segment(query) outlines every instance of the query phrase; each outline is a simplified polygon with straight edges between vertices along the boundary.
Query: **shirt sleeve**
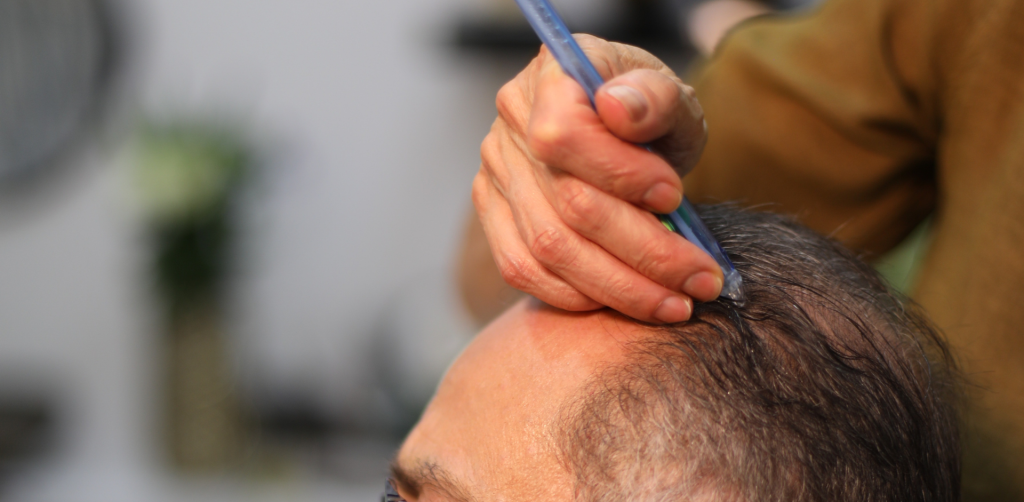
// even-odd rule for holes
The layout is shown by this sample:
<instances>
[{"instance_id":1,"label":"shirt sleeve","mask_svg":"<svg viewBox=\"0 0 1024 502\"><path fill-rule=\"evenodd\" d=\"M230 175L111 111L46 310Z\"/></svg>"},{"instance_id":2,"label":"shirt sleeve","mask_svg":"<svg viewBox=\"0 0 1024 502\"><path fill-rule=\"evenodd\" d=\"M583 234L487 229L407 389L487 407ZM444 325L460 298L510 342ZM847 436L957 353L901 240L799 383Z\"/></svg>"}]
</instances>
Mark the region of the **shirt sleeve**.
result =
<instances>
[{"instance_id":1,"label":"shirt sleeve","mask_svg":"<svg viewBox=\"0 0 1024 502\"><path fill-rule=\"evenodd\" d=\"M732 201L794 215L819 232L832 235L857 250L878 253L895 245L932 211L936 202L935 147L940 126L935 88L935 68L928 53L934 31L935 7L924 0L833 0L804 15L754 18L733 31L723 42L713 58L692 79L707 119L709 140L699 166L684 180L687 193L695 202Z\"/></svg>"}]
</instances>

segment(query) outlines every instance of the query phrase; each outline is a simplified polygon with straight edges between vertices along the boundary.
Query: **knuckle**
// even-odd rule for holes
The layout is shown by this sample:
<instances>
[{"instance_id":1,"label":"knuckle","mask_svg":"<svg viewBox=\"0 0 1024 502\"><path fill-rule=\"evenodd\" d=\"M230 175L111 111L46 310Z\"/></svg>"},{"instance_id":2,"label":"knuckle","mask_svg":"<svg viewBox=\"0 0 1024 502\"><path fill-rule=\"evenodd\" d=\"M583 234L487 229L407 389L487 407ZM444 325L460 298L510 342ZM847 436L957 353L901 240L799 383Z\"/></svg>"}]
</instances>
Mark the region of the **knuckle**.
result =
<instances>
[{"instance_id":1,"label":"knuckle","mask_svg":"<svg viewBox=\"0 0 1024 502\"><path fill-rule=\"evenodd\" d=\"M538 261L547 266L558 266L565 265L573 261L575 254L571 241L564 231L553 227L549 227L535 234L530 240L528 244L530 250L533 255Z\"/></svg>"},{"instance_id":2,"label":"knuckle","mask_svg":"<svg viewBox=\"0 0 1024 502\"><path fill-rule=\"evenodd\" d=\"M515 81L510 81L502 86L497 93L495 104L500 116L504 117L508 116L513 108L513 103L515 103L520 96L519 88Z\"/></svg>"},{"instance_id":3,"label":"knuckle","mask_svg":"<svg viewBox=\"0 0 1024 502\"><path fill-rule=\"evenodd\" d=\"M648 304L646 300L645 292L637 280L627 277L623 277L609 281L605 293L611 298L615 298L617 305L612 306L616 309L633 317L650 317L653 310Z\"/></svg>"},{"instance_id":4,"label":"knuckle","mask_svg":"<svg viewBox=\"0 0 1024 502\"><path fill-rule=\"evenodd\" d=\"M548 60L553 59L553 56L550 51L546 44L542 44L536 56L533 58L528 66L528 69L534 69L534 70L548 62Z\"/></svg>"},{"instance_id":5,"label":"knuckle","mask_svg":"<svg viewBox=\"0 0 1024 502\"><path fill-rule=\"evenodd\" d=\"M517 81L513 81L506 84L499 90L495 103L498 113L498 118L495 125L503 126L514 131L519 131L523 129L528 120L531 107L531 99L526 93L522 87L521 83Z\"/></svg>"},{"instance_id":6,"label":"knuckle","mask_svg":"<svg viewBox=\"0 0 1024 502\"><path fill-rule=\"evenodd\" d=\"M650 175L650 171L642 171L631 165L616 165L608 168L604 174L604 183L608 192L622 198L631 200L636 198L640 195L638 192L640 188L650 184L645 182Z\"/></svg>"},{"instance_id":7,"label":"knuckle","mask_svg":"<svg viewBox=\"0 0 1024 502\"><path fill-rule=\"evenodd\" d=\"M676 80L661 73L652 71L652 77L650 87L657 95L657 100L661 102L660 109L662 113L666 115L672 113L682 105L687 99L682 88L685 86L677 82Z\"/></svg>"},{"instance_id":8,"label":"knuckle","mask_svg":"<svg viewBox=\"0 0 1024 502\"><path fill-rule=\"evenodd\" d=\"M696 99L697 97L696 91L693 87L686 84L677 78L672 81L679 87L680 99L684 100L689 99Z\"/></svg>"},{"instance_id":9,"label":"knuckle","mask_svg":"<svg viewBox=\"0 0 1024 502\"><path fill-rule=\"evenodd\" d=\"M539 160L546 163L556 158L558 152L566 147L569 137L568 130L555 120L545 118L535 119L530 122L526 144L530 154Z\"/></svg>"},{"instance_id":10,"label":"knuckle","mask_svg":"<svg viewBox=\"0 0 1024 502\"><path fill-rule=\"evenodd\" d=\"M489 183L486 174L485 176L481 170L474 178L471 190L471 195L472 201L478 213L482 214L487 205L488 199L487 195L488 189L486 185Z\"/></svg>"},{"instance_id":11,"label":"knuckle","mask_svg":"<svg viewBox=\"0 0 1024 502\"><path fill-rule=\"evenodd\" d=\"M582 231L593 231L604 227L606 211L604 211L597 190L580 181L571 181L563 184L560 190L560 211L565 222L575 229Z\"/></svg>"},{"instance_id":12,"label":"knuckle","mask_svg":"<svg viewBox=\"0 0 1024 502\"><path fill-rule=\"evenodd\" d=\"M604 58L610 55L615 55L616 50L610 42L590 34L580 33L576 33L573 37L582 50L592 59L596 56Z\"/></svg>"},{"instance_id":13,"label":"knuckle","mask_svg":"<svg viewBox=\"0 0 1024 502\"><path fill-rule=\"evenodd\" d=\"M627 68L647 68L659 70L664 70L668 68L665 63L649 52L638 47L618 42L609 42L618 57Z\"/></svg>"},{"instance_id":14,"label":"knuckle","mask_svg":"<svg viewBox=\"0 0 1024 502\"><path fill-rule=\"evenodd\" d=\"M579 45L584 48L596 48L602 46L602 44L606 45L609 43L604 40L593 35L584 33L578 33L573 35Z\"/></svg>"},{"instance_id":15,"label":"knuckle","mask_svg":"<svg viewBox=\"0 0 1024 502\"><path fill-rule=\"evenodd\" d=\"M605 79L609 79L624 71L618 47L613 43L603 39L587 34L576 34L574 36L597 70Z\"/></svg>"},{"instance_id":16,"label":"knuckle","mask_svg":"<svg viewBox=\"0 0 1024 502\"><path fill-rule=\"evenodd\" d=\"M594 57L595 56L605 58L616 55L616 49L611 43L606 40L589 34L580 33L573 35L578 44L588 56Z\"/></svg>"},{"instance_id":17,"label":"knuckle","mask_svg":"<svg viewBox=\"0 0 1024 502\"><path fill-rule=\"evenodd\" d=\"M490 163L500 156L499 139L494 131L491 131L484 139L481 143L480 151L481 159L483 162L483 168L489 170L490 170Z\"/></svg>"},{"instance_id":18,"label":"knuckle","mask_svg":"<svg viewBox=\"0 0 1024 502\"><path fill-rule=\"evenodd\" d=\"M588 56L595 56L602 59L610 59L617 58L618 54L618 49L615 43L590 34L582 33L573 34L575 40Z\"/></svg>"},{"instance_id":19,"label":"knuckle","mask_svg":"<svg viewBox=\"0 0 1024 502\"><path fill-rule=\"evenodd\" d=\"M523 258L513 255L505 255L498 259L498 266L500 274L504 281L510 286L516 289L527 291L534 282L535 273Z\"/></svg>"},{"instance_id":20,"label":"knuckle","mask_svg":"<svg viewBox=\"0 0 1024 502\"><path fill-rule=\"evenodd\" d=\"M643 249L635 268L639 273L650 278L661 277L667 274L674 264L681 258L678 254L671 251L670 247L659 243L652 243Z\"/></svg>"}]
</instances>

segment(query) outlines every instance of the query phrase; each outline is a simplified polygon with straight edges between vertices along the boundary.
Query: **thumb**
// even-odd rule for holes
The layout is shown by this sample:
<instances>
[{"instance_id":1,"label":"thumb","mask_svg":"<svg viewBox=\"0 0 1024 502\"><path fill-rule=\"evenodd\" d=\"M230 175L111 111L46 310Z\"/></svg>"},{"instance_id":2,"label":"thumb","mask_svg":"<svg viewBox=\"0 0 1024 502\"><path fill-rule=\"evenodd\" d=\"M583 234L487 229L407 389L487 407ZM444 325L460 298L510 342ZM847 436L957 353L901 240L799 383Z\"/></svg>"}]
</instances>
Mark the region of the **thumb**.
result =
<instances>
[{"instance_id":1,"label":"thumb","mask_svg":"<svg viewBox=\"0 0 1024 502\"><path fill-rule=\"evenodd\" d=\"M684 84L677 78L655 70L643 69L631 71L610 80L603 85L595 96L595 103L599 116L607 128L616 136L624 140L636 143L648 143L671 164L681 177L689 172L698 161L706 141L707 134L702 109L692 88Z\"/></svg>"}]
</instances>

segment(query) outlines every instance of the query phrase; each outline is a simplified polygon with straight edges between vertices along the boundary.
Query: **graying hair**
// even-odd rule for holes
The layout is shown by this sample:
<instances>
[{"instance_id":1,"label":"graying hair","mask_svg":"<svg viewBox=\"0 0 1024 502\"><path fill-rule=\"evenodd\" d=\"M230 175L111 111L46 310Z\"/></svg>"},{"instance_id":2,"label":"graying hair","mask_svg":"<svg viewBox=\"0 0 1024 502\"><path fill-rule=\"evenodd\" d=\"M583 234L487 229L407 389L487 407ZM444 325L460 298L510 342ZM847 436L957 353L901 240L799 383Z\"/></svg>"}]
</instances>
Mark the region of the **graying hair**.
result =
<instances>
[{"instance_id":1,"label":"graying hair","mask_svg":"<svg viewBox=\"0 0 1024 502\"><path fill-rule=\"evenodd\" d=\"M690 500L743 501L954 501L960 498L960 457L956 407L958 392L956 366L939 334L913 304L890 289L873 269L836 243L822 237L781 216L739 210L726 206L701 207L702 217L734 261L743 278L747 301L743 306L724 299L697 305L691 321L667 327L652 327L652 337L633 346L627 363L604 370L562 413L560 447L566 466L575 474L577 502L652 502Z\"/></svg>"}]
</instances>

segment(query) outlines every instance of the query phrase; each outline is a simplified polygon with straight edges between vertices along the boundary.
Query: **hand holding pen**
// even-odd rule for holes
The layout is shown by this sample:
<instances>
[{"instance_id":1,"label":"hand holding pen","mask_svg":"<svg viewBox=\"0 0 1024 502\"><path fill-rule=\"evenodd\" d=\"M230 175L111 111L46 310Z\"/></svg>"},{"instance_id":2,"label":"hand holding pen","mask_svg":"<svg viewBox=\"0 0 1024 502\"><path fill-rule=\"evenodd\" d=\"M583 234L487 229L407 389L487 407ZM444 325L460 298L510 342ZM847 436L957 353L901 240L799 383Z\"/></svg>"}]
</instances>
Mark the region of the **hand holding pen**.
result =
<instances>
[{"instance_id":1,"label":"hand holding pen","mask_svg":"<svg viewBox=\"0 0 1024 502\"><path fill-rule=\"evenodd\" d=\"M474 184L474 201L495 260L506 282L553 305L570 310L586 310L607 306L637 319L654 322L678 322L690 317L693 300L714 300L724 284L722 270L712 257L677 234L668 231L651 212L669 213L679 205L683 191L680 175L689 171L697 161L706 139L702 112L691 91L662 62L639 49L583 36L582 47L607 82L595 95L596 112L583 88L564 73L546 50L498 94L499 115L482 147L483 164ZM654 154L636 143L654 143L661 155Z\"/></svg>"}]
</instances>

